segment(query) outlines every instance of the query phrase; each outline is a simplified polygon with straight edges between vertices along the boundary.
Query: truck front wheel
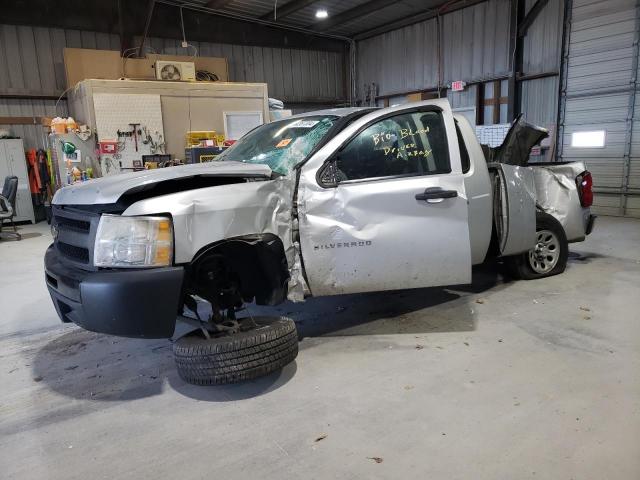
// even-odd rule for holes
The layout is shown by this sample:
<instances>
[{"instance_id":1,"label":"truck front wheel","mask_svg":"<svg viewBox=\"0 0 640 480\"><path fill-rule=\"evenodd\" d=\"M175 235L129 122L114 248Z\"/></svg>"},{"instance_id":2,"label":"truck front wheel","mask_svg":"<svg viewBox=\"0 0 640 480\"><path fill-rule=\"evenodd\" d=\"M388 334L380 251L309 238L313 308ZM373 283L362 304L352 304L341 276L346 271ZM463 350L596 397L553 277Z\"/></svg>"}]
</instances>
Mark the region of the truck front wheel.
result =
<instances>
[{"instance_id":1,"label":"truck front wheel","mask_svg":"<svg viewBox=\"0 0 640 480\"><path fill-rule=\"evenodd\" d=\"M506 258L506 262L512 274L517 278L529 280L548 277L562 273L566 267L568 256L568 244L563 227L553 216L539 211L536 216L536 245L530 250L522 254Z\"/></svg>"},{"instance_id":2,"label":"truck front wheel","mask_svg":"<svg viewBox=\"0 0 640 480\"><path fill-rule=\"evenodd\" d=\"M285 317L253 317L237 320L242 326L239 332L215 336L205 335L202 330L196 330L178 339L174 344L173 352L177 370L181 378L186 382L199 385L217 385L233 383L257 378L266 375L282 368L294 360L298 352L298 340L296 327L294 321Z\"/></svg>"}]
</instances>

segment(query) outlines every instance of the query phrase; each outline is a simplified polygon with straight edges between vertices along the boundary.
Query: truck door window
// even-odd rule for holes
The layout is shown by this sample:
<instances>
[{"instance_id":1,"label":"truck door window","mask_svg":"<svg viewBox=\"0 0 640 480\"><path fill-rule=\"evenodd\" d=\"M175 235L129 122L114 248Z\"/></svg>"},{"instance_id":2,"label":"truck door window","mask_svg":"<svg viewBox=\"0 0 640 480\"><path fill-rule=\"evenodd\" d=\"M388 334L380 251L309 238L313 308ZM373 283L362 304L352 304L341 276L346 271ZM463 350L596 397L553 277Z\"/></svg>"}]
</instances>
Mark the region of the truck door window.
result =
<instances>
[{"instance_id":1,"label":"truck door window","mask_svg":"<svg viewBox=\"0 0 640 480\"><path fill-rule=\"evenodd\" d=\"M448 152L446 131L441 112L431 111L422 111L402 114L383 119L371 125L354 137L336 157L337 176L341 181L403 176L430 175L451 172Z\"/></svg>"},{"instance_id":2,"label":"truck door window","mask_svg":"<svg viewBox=\"0 0 640 480\"><path fill-rule=\"evenodd\" d=\"M462 170L463 173L467 173L470 169L470 159L467 148L465 143L457 121L455 121L455 125L458 141L461 158Z\"/></svg>"}]
</instances>

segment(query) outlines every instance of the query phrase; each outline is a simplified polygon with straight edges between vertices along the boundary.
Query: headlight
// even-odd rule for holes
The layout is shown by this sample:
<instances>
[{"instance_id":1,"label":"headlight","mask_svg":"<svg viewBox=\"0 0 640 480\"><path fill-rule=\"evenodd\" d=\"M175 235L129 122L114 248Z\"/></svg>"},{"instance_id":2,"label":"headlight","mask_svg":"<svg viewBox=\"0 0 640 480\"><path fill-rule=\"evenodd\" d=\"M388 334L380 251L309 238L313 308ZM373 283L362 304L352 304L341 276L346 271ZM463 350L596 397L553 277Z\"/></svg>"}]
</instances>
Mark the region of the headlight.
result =
<instances>
[{"instance_id":1,"label":"headlight","mask_svg":"<svg viewBox=\"0 0 640 480\"><path fill-rule=\"evenodd\" d=\"M131 216L101 215L94 248L94 265L98 267L151 267L168 266L172 264L173 254L173 236L172 223L169 218L163 217Z\"/></svg>"}]
</instances>

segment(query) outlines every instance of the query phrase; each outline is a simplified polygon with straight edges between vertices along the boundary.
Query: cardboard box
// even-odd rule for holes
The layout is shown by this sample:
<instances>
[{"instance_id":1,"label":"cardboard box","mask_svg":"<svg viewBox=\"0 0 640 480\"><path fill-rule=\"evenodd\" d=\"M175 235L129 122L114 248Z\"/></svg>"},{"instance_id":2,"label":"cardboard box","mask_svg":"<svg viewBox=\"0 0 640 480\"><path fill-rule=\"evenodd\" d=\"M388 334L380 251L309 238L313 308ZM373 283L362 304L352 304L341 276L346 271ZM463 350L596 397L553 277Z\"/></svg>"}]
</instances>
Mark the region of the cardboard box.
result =
<instances>
[{"instance_id":1,"label":"cardboard box","mask_svg":"<svg viewBox=\"0 0 640 480\"><path fill-rule=\"evenodd\" d=\"M214 57L198 57L171 55L148 54L146 58L141 59L135 58L121 58L119 51L70 48L64 48L64 59L67 82L67 89L86 79L95 79L116 80L122 78L150 80L155 80L155 73L154 64L156 60L170 61L194 62L196 70L206 70L217 75L220 81L224 82L228 81L228 66L226 58Z\"/></svg>"}]
</instances>

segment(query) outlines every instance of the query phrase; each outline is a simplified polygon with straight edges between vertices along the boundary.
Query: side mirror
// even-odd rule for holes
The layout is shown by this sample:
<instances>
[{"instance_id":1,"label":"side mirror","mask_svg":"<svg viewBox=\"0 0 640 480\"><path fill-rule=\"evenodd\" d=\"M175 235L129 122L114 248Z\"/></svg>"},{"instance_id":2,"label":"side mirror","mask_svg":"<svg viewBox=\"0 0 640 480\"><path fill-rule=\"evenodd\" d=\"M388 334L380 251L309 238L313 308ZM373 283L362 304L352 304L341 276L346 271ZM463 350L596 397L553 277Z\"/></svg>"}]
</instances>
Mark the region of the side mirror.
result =
<instances>
[{"instance_id":1,"label":"side mirror","mask_svg":"<svg viewBox=\"0 0 640 480\"><path fill-rule=\"evenodd\" d=\"M338 172L337 163L336 159L331 159L324 164L319 173L319 181L322 186L327 187L336 187L339 182L339 177Z\"/></svg>"}]
</instances>

